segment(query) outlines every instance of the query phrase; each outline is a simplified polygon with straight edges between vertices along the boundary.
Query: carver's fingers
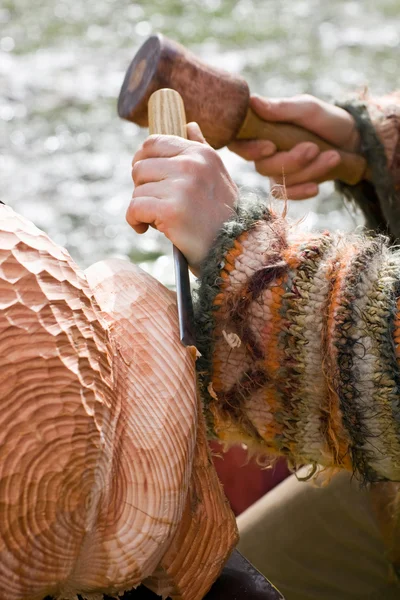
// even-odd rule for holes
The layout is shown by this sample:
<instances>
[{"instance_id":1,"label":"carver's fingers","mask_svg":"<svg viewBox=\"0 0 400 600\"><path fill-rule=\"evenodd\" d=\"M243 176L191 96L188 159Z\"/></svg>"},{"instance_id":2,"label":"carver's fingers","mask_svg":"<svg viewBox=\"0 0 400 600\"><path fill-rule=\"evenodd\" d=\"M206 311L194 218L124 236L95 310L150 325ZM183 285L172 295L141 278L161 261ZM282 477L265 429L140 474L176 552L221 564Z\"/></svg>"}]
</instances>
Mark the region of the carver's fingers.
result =
<instances>
[{"instance_id":1,"label":"carver's fingers","mask_svg":"<svg viewBox=\"0 0 400 600\"><path fill-rule=\"evenodd\" d=\"M140 160L151 158L161 157L168 158L176 156L184 152L192 142L180 137L171 135L158 135L155 134L148 137L137 151L133 157L132 164Z\"/></svg>"},{"instance_id":2,"label":"carver's fingers","mask_svg":"<svg viewBox=\"0 0 400 600\"><path fill-rule=\"evenodd\" d=\"M153 181L160 181L172 176L187 173L191 170L189 154L194 158L192 151L197 146L193 142L199 143L203 146L209 146L202 133L197 123L193 122L187 125L187 133L190 138L189 140L184 140L185 144L177 143L175 136L164 136L169 139L153 139L145 146L136 153L132 163L132 178L136 186ZM178 156L180 157L179 161L170 160ZM146 156L155 153L156 157ZM167 145L167 151L164 145L166 141ZM185 154L185 150L189 152Z\"/></svg>"},{"instance_id":3,"label":"carver's fingers","mask_svg":"<svg viewBox=\"0 0 400 600\"><path fill-rule=\"evenodd\" d=\"M141 234L142 234L146 233L149 228L149 226L148 224L140 223L136 225L132 225L132 227L136 233Z\"/></svg>"},{"instance_id":4,"label":"carver's fingers","mask_svg":"<svg viewBox=\"0 0 400 600\"><path fill-rule=\"evenodd\" d=\"M171 158L147 158L149 159L140 160L135 162L132 167L132 178L136 187L145 183L162 181L174 174L178 171L178 167Z\"/></svg>"},{"instance_id":5,"label":"carver's fingers","mask_svg":"<svg viewBox=\"0 0 400 600\"><path fill-rule=\"evenodd\" d=\"M185 211L184 203L182 200L182 190L186 187L178 185L178 181L172 178L164 181L149 182L140 185L135 188L130 204L127 210L126 217L129 224L138 232L138 226L144 224L151 225L168 236L167 229L181 221Z\"/></svg>"},{"instance_id":6,"label":"carver's fingers","mask_svg":"<svg viewBox=\"0 0 400 600\"><path fill-rule=\"evenodd\" d=\"M272 156L276 151L276 146L270 140L236 140L228 145L229 150L235 153L247 161L255 161Z\"/></svg>"},{"instance_id":7,"label":"carver's fingers","mask_svg":"<svg viewBox=\"0 0 400 600\"><path fill-rule=\"evenodd\" d=\"M134 198L133 196L126 213L126 219L130 226L138 233L144 233L147 229L149 225L152 225L157 228L157 226L160 222L160 209L163 201L156 197L146 196L144 197L138 196Z\"/></svg>"},{"instance_id":8,"label":"carver's fingers","mask_svg":"<svg viewBox=\"0 0 400 600\"><path fill-rule=\"evenodd\" d=\"M359 138L354 119L348 112L341 108L323 101L311 95L304 94L288 98L269 99L254 95L250 98L250 106L261 118L267 121L286 122L295 124L316 134L322 138L341 148L355 151Z\"/></svg>"},{"instance_id":9,"label":"carver's fingers","mask_svg":"<svg viewBox=\"0 0 400 600\"><path fill-rule=\"evenodd\" d=\"M255 162L255 169L261 174L267 176L281 176L282 174L287 175L292 173L296 173L302 170L318 156L320 152L318 148L315 144L308 142L297 144L292 150L285 152L278 152L270 157L261 159Z\"/></svg>"},{"instance_id":10,"label":"carver's fingers","mask_svg":"<svg viewBox=\"0 0 400 600\"><path fill-rule=\"evenodd\" d=\"M280 199L299 200L303 200L308 199L314 197L318 194L319 188L316 183L307 183L291 186L284 186L280 184L276 184L272 178L271 181L271 192L273 196Z\"/></svg>"},{"instance_id":11,"label":"carver's fingers","mask_svg":"<svg viewBox=\"0 0 400 600\"><path fill-rule=\"evenodd\" d=\"M170 192L171 188L171 184L169 180L165 181L150 181L136 186L131 198L140 197L152 197L157 199L162 200L168 196Z\"/></svg>"},{"instance_id":12,"label":"carver's fingers","mask_svg":"<svg viewBox=\"0 0 400 600\"><path fill-rule=\"evenodd\" d=\"M312 118L313 122L315 118L321 119L323 108L330 106L326 103L311 95L306 94L298 95L292 97L274 98L266 98L255 94L250 97L250 106L260 117L267 121L286 122L290 122L306 127ZM323 120L326 121L327 115Z\"/></svg>"},{"instance_id":13,"label":"carver's fingers","mask_svg":"<svg viewBox=\"0 0 400 600\"><path fill-rule=\"evenodd\" d=\"M284 173L273 175L274 178L277 183L283 183L288 187L304 183L312 183L325 178L329 178L329 172L340 163L341 159L340 154L336 151L328 151L321 153L307 166L301 170L291 173Z\"/></svg>"}]
</instances>

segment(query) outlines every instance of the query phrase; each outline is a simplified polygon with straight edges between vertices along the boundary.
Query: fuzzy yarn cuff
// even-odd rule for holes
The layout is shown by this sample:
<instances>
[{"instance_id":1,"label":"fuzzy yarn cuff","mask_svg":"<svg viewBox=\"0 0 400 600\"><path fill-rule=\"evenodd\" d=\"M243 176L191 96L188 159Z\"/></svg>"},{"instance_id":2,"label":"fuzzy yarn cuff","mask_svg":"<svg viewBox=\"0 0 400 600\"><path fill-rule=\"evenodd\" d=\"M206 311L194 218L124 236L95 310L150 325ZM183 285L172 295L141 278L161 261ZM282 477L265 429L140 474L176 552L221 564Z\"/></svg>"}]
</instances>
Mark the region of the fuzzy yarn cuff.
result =
<instances>
[{"instance_id":1,"label":"fuzzy yarn cuff","mask_svg":"<svg viewBox=\"0 0 400 600\"><path fill-rule=\"evenodd\" d=\"M299 233L256 198L241 200L235 217L224 226L203 268L196 304L196 320L199 348L202 355L198 362L199 381L209 433L228 443L244 442L263 453L285 455L294 465L311 464L351 470L365 481L400 480L400 375L399 366L400 322L398 318L400 287L400 254L389 249L384 238Z\"/></svg>"},{"instance_id":2,"label":"fuzzy yarn cuff","mask_svg":"<svg viewBox=\"0 0 400 600\"><path fill-rule=\"evenodd\" d=\"M389 234L393 241L400 240L400 96L392 95L397 100L392 104L384 102L382 107L378 101L351 101L337 105L353 115L360 134L361 142L361 152L365 157L372 171L372 182L364 181L352 186L336 181L336 187L347 199L354 200L365 213L367 227Z\"/></svg>"},{"instance_id":3,"label":"fuzzy yarn cuff","mask_svg":"<svg viewBox=\"0 0 400 600\"><path fill-rule=\"evenodd\" d=\"M261 220L269 221L271 214L265 204L254 194L249 194L242 196L236 207L234 215L222 228L201 268L200 284L194 295L195 322L197 347L201 355L197 362L198 378L202 397L209 437L214 438L219 437L215 429L213 416L210 406L214 401L213 396L211 375L212 369L212 359L214 352L214 338L213 334L216 324L215 313L220 309L218 300L224 280L223 268L225 264L225 258L227 254L240 254L240 236L245 233ZM243 441L239 435L238 441Z\"/></svg>"}]
</instances>

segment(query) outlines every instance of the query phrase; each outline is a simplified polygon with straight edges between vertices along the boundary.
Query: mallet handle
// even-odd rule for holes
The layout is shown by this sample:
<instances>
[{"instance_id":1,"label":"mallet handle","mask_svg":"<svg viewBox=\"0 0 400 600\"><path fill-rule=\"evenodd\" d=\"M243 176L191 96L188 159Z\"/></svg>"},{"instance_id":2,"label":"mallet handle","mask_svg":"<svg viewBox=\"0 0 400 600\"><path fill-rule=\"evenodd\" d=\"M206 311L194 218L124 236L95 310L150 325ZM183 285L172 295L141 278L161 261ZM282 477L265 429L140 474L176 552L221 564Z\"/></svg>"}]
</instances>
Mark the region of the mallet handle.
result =
<instances>
[{"instance_id":1,"label":"mallet handle","mask_svg":"<svg viewBox=\"0 0 400 600\"><path fill-rule=\"evenodd\" d=\"M287 123L274 123L265 121L259 117L249 108L247 114L239 132L236 137L238 139L267 139L273 142L281 152L289 150L299 143L308 141L317 144L322 151L336 149L342 157L341 163L335 167L324 177L317 181L318 183L322 181L338 179L350 185L354 185L362 179L368 179L370 175L366 160L361 156L357 154L344 151L333 146L318 136L309 131L298 126Z\"/></svg>"},{"instance_id":2,"label":"mallet handle","mask_svg":"<svg viewBox=\"0 0 400 600\"><path fill-rule=\"evenodd\" d=\"M177 91L170 89L161 89L154 92L151 96L148 103L148 108L149 130L150 134L165 134L178 136L187 139L186 128L186 119L183 101L180 95ZM184 256L179 249L173 246L173 250L177 295L177 299L180 333L180 339L185 346L195 345L194 326L194 318L189 276L188 269L188 264Z\"/></svg>"}]
</instances>

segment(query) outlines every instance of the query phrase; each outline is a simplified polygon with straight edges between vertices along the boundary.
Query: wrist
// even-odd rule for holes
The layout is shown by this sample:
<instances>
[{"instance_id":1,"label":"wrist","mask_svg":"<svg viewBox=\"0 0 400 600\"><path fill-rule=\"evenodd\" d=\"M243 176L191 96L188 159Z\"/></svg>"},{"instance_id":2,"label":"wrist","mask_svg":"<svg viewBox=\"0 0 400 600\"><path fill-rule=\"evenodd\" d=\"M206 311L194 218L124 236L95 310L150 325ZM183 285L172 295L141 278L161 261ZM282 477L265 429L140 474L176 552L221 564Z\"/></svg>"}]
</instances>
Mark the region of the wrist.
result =
<instances>
[{"instance_id":1,"label":"wrist","mask_svg":"<svg viewBox=\"0 0 400 600\"><path fill-rule=\"evenodd\" d=\"M398 195L396 191L396 182L390 167L390 157L380 135L380 128L384 126L393 126L395 119L385 116L384 111L380 112L373 101L365 101L350 100L340 106L349 113L356 122L356 127L360 137L360 152L365 158L370 168L371 176L370 182L364 181L355 186L348 186L336 181L337 186L344 195L356 202L364 213L366 220L366 226L371 229L377 229L386 233L389 232L393 240L400 238L400 203L396 201Z\"/></svg>"},{"instance_id":2,"label":"wrist","mask_svg":"<svg viewBox=\"0 0 400 600\"><path fill-rule=\"evenodd\" d=\"M351 117L353 119L354 123L354 127L351 132L348 141L343 145L343 149L345 149L356 154L360 154L361 152L361 137L359 132L356 126L356 124L353 118Z\"/></svg>"},{"instance_id":3,"label":"wrist","mask_svg":"<svg viewBox=\"0 0 400 600\"><path fill-rule=\"evenodd\" d=\"M186 245L188 249L188 254L183 251L188 261L190 270L197 277L200 275L202 266L209 254L225 225L232 221L236 220L238 215L237 208L239 200L239 191L236 185L233 184L229 194L226 194L224 201L218 201L218 199L205 210L201 212L197 209L191 219L194 225L191 229L193 234L186 241Z\"/></svg>"}]
</instances>

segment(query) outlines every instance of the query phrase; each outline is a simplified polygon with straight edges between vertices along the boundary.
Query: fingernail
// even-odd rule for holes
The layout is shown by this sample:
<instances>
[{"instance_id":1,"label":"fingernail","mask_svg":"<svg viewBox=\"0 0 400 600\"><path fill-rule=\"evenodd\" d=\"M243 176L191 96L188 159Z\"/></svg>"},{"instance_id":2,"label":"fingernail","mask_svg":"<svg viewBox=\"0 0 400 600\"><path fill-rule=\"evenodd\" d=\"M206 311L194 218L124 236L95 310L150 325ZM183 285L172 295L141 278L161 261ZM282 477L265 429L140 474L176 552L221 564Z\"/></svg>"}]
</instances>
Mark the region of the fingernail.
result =
<instances>
[{"instance_id":1,"label":"fingernail","mask_svg":"<svg viewBox=\"0 0 400 600\"><path fill-rule=\"evenodd\" d=\"M316 146L310 146L310 147L306 149L304 156L307 161L310 161L317 156L319 152L319 148Z\"/></svg>"},{"instance_id":2,"label":"fingernail","mask_svg":"<svg viewBox=\"0 0 400 600\"><path fill-rule=\"evenodd\" d=\"M328 153L326 159L327 159L327 163L329 166L333 166L339 163L340 161L340 156L337 151L333 151Z\"/></svg>"}]
</instances>

